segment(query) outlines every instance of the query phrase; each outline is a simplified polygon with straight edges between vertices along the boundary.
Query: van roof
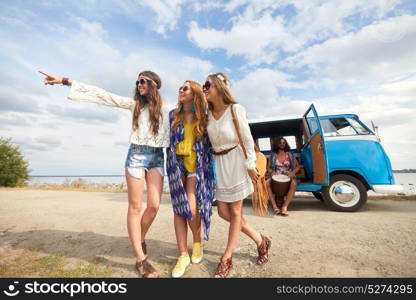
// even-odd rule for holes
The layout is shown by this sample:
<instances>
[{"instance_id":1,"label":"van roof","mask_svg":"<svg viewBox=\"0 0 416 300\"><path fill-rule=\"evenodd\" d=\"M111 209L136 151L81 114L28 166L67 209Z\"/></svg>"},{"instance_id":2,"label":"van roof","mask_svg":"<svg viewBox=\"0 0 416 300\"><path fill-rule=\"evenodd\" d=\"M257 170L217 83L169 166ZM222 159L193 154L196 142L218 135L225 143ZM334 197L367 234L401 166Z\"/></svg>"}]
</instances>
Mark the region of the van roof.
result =
<instances>
[{"instance_id":1,"label":"van roof","mask_svg":"<svg viewBox=\"0 0 416 300\"><path fill-rule=\"evenodd\" d=\"M254 138L268 137L271 136L285 136L298 135L302 130L302 118L298 118L294 119L276 120L267 121L253 122L249 123L250 128L252 134ZM337 115L333 115L319 116L320 119L345 118L348 117L358 119L358 116L354 114L339 114Z\"/></svg>"}]
</instances>

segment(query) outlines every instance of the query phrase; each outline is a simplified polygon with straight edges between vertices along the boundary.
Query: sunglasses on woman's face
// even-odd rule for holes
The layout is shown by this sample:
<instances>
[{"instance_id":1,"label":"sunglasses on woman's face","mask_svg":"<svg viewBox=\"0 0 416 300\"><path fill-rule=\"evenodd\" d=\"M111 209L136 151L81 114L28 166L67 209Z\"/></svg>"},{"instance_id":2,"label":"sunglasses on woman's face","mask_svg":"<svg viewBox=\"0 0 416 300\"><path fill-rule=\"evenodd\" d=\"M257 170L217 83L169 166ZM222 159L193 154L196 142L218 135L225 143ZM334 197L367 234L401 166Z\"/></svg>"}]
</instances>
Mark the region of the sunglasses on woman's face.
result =
<instances>
[{"instance_id":1,"label":"sunglasses on woman's face","mask_svg":"<svg viewBox=\"0 0 416 300\"><path fill-rule=\"evenodd\" d=\"M142 78L136 81L136 86L140 84L141 85L145 85L147 82L147 80Z\"/></svg>"},{"instance_id":2,"label":"sunglasses on woman's face","mask_svg":"<svg viewBox=\"0 0 416 300\"><path fill-rule=\"evenodd\" d=\"M188 91L190 88L187 86L182 86L179 88L179 92L183 91L184 92Z\"/></svg>"},{"instance_id":3,"label":"sunglasses on woman's face","mask_svg":"<svg viewBox=\"0 0 416 300\"><path fill-rule=\"evenodd\" d=\"M212 82L206 81L203 86L202 85L203 90L209 90L211 86L214 86L214 84L210 83Z\"/></svg>"}]
</instances>

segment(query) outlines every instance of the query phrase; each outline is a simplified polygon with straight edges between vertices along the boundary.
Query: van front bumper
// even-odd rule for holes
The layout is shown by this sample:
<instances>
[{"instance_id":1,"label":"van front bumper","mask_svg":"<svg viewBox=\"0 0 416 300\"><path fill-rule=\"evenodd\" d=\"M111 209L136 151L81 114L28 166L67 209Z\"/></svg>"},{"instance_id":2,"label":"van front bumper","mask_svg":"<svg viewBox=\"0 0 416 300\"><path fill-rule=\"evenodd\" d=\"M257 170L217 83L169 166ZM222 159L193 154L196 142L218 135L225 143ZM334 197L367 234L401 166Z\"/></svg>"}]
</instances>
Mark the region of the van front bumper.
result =
<instances>
[{"instance_id":1,"label":"van front bumper","mask_svg":"<svg viewBox=\"0 0 416 300\"><path fill-rule=\"evenodd\" d=\"M372 189L373 189L374 192L382 194L397 194L404 193L404 187L401 185L373 185Z\"/></svg>"}]
</instances>

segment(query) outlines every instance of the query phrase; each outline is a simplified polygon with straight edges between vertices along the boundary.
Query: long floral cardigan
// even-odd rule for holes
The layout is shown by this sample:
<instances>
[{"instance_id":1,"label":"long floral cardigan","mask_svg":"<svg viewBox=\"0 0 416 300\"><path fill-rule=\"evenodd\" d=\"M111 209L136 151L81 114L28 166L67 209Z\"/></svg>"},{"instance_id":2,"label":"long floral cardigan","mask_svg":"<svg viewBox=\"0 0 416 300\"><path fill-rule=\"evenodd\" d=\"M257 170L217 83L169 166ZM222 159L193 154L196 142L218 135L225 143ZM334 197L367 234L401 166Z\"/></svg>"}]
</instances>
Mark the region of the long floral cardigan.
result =
<instances>
[{"instance_id":1,"label":"long floral cardigan","mask_svg":"<svg viewBox=\"0 0 416 300\"><path fill-rule=\"evenodd\" d=\"M212 203L214 199L215 191L214 175L212 153L212 147L207 135L205 133L202 138L195 141L193 148L196 152L196 194L197 204L204 227L204 239L208 241L212 212ZM175 129L171 128L170 135L170 144L167 150L167 171L169 182L171 198L174 213L184 217L188 219L192 219L192 214L183 183L181 177L181 172L178 163L176 153L176 147L178 143L184 139L184 127L182 123ZM168 114L171 126L174 118L174 109Z\"/></svg>"}]
</instances>

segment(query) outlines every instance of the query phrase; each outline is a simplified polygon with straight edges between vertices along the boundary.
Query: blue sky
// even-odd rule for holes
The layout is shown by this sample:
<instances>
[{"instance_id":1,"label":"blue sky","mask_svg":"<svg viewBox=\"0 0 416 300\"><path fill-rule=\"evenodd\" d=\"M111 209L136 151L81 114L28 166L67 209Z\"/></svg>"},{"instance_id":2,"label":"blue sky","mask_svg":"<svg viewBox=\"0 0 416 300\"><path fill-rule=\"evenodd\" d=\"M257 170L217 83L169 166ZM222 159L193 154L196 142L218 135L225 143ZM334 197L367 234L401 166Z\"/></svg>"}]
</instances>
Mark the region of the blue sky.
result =
<instances>
[{"instance_id":1,"label":"blue sky","mask_svg":"<svg viewBox=\"0 0 416 300\"><path fill-rule=\"evenodd\" d=\"M18 144L28 160L33 174L122 174L130 127L130 113L123 110L67 100L68 88L59 86L44 86L38 69L54 74L73 78L125 96L132 96L136 74L145 69L155 70L161 76L163 83L161 91L165 101L175 105L177 97L177 89L187 78L202 82L210 72L225 71L231 78L233 95L247 108L249 120L300 117L312 102L320 114L357 113L367 125L372 120L379 126L382 143L390 157L394 168L416 168L415 140L416 86L416 5L414 1L385 0L375 1L317 1L268 1L180 1L40 1L1 1L0 6L0 61L2 66L0 76L0 136L12 138L14 143Z\"/></svg>"}]
</instances>

